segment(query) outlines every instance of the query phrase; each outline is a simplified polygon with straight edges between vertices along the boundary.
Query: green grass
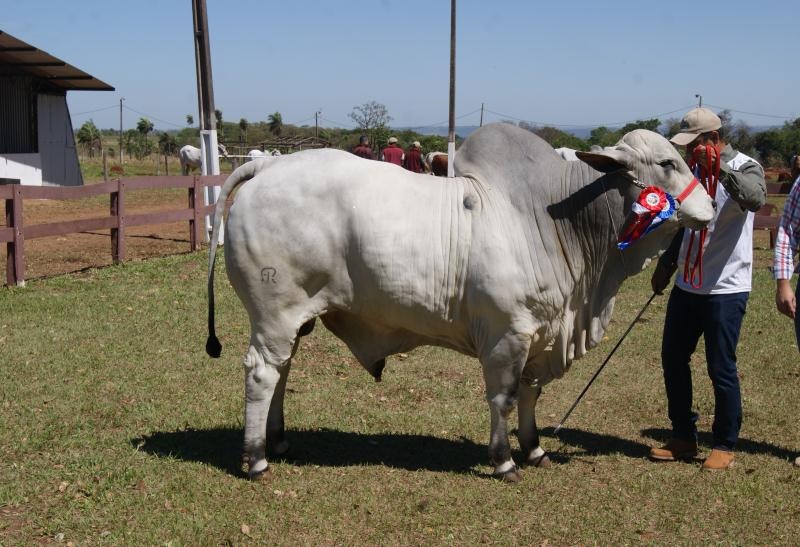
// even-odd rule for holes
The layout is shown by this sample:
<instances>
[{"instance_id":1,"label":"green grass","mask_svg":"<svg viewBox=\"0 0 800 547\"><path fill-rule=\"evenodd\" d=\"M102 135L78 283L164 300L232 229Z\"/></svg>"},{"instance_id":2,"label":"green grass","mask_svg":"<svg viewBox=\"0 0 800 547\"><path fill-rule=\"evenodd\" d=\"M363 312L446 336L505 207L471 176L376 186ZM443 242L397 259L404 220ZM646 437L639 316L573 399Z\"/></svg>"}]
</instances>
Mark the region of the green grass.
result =
<instances>
[{"instance_id":1,"label":"green grass","mask_svg":"<svg viewBox=\"0 0 800 547\"><path fill-rule=\"evenodd\" d=\"M125 156L122 174L112 172L112 167L119 166L118 157L107 157L108 176L110 180L121 177L166 175L163 155L153 154L145 158L141 159ZM103 181L103 171L102 156L96 155L95 157L81 156L79 161L84 181L88 183ZM168 158L169 170L169 176L181 175L180 161L175 153ZM230 160L221 159L220 164L221 173L228 173L232 171ZM193 172L199 174L198 169Z\"/></svg>"},{"instance_id":2,"label":"green grass","mask_svg":"<svg viewBox=\"0 0 800 547\"><path fill-rule=\"evenodd\" d=\"M376 384L356 363L345 347L320 325L301 345L290 376L286 407L290 453L272 462L274 477L268 485L244 480L240 464L243 410L242 358L248 339L247 317L221 271L217 277L218 329L224 348L221 360L205 356L205 253L182 255L43 280L0 291L0 545L61 541L79 544L404 544L568 544L693 543L794 544L800 536L800 472L789 463L800 450L800 366L790 322L774 311L773 283L764 267L769 251L757 250L759 263L739 348L745 416L736 468L721 474L700 474L698 464L650 464L647 449L667 438L668 427L658 354L665 298L657 298L556 439L551 431L648 297L648 272L628 282L621 292L608 338L562 378L546 387L537 411L544 444L556 464L547 470L524 469L522 484L506 485L491 479L486 451L489 418L477 361L437 348L424 347L388 361L383 382ZM696 400L706 453L713 401L701 351L694 360Z\"/></svg>"}]
</instances>

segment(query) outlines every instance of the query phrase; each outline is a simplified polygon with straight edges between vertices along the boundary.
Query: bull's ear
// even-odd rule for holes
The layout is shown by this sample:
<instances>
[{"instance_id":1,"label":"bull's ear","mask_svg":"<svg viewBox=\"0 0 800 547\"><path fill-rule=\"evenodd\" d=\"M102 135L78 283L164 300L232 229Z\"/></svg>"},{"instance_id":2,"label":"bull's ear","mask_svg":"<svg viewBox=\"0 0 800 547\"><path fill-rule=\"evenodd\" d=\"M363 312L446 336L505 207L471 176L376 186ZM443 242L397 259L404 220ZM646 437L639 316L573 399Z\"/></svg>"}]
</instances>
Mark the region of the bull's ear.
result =
<instances>
[{"instance_id":1,"label":"bull's ear","mask_svg":"<svg viewBox=\"0 0 800 547\"><path fill-rule=\"evenodd\" d=\"M625 154L620 150L613 148L605 148L605 149L589 152L584 152L580 151L576 152L576 156L582 161L586 163L596 170L605 173L609 173L622 170L627 170L628 168L625 162Z\"/></svg>"}]
</instances>

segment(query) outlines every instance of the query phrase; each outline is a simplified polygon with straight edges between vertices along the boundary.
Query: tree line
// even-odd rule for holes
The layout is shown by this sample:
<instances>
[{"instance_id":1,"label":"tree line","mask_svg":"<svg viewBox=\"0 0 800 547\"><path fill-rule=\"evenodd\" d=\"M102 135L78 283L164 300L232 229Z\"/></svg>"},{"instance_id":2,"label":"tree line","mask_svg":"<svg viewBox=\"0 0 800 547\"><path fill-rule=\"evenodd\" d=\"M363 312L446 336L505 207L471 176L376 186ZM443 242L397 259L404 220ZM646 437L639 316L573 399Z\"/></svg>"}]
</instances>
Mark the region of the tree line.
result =
<instances>
[{"instance_id":1,"label":"tree line","mask_svg":"<svg viewBox=\"0 0 800 547\"><path fill-rule=\"evenodd\" d=\"M409 130L393 130L389 123L393 120L384 104L373 101L355 106L349 116L356 127L351 129L285 124L279 111L264 116L265 120L252 122L242 117L238 122L226 121L221 110L214 111L219 140L227 145L239 144L245 147L256 147L260 143L278 137L317 137L326 141L331 147L350 150L357 145L360 135L367 135L376 152L383 146L390 135L396 136L402 145L407 146L414 141L419 141L424 151L447 150L447 138L436 135L425 135ZM757 132L741 121L735 121L729 109L717 113L722 120L724 137L733 147L757 159L766 167L785 167L793 155L800 153L800 117L781 126ZM592 129L588 137L584 139L555 127L538 125L523 121L515 122L518 126L536 134L556 148L567 147L579 150L587 150L592 146L612 146L627 132L641 128L659 132L667 137L677 133L681 121L675 117L664 121L654 118L629 123L619 128L599 127ZM194 117L189 113L186 117L187 127L177 130L154 132L153 123L145 117L139 119L136 127L123 132L122 145L125 153L140 160L156 152L162 155L174 155L180 147L186 144L198 145L199 130L194 124ZM106 149L113 158L119 145L119 132L114 129L98 129L90 118L76 131L76 140L91 158L101 151L106 142Z\"/></svg>"},{"instance_id":2,"label":"tree line","mask_svg":"<svg viewBox=\"0 0 800 547\"><path fill-rule=\"evenodd\" d=\"M727 142L740 151L756 159L765 167L786 167L793 155L800 154L800 118L786 122L781 126L762 131L755 131L742 121L734 121L732 114L729 110L723 110L717 114L722 122L722 132ZM660 133L668 138L678 132L680 127L680 118L671 118L664 121L654 118L629 123L618 129L602 126L592 129L588 138L584 139L554 127L537 125L522 121L518 122L519 126L535 133L551 144L554 148L565 147L581 150L586 150L595 145L603 147L614 145L624 134L635 129L646 129Z\"/></svg>"}]
</instances>

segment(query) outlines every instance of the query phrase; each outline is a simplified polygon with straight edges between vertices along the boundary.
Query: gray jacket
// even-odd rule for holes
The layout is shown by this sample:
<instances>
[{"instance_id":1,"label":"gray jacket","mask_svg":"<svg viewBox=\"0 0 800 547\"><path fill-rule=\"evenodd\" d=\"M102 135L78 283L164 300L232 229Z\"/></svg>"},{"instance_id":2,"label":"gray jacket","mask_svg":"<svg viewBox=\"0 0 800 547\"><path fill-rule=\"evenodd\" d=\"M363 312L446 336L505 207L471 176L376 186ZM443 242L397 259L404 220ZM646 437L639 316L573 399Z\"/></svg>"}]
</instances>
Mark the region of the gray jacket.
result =
<instances>
[{"instance_id":1,"label":"gray jacket","mask_svg":"<svg viewBox=\"0 0 800 547\"><path fill-rule=\"evenodd\" d=\"M760 209L766 202L766 183L763 169L757 162L750 160L741 165L737 171L732 169L726 164L739 153L726 143L721 152L721 161L719 182L723 185L731 198L739 204L742 209L754 212ZM675 236L669 247L659 259L658 267L667 268L673 272L677 267L677 261L685 228L681 228Z\"/></svg>"}]
</instances>

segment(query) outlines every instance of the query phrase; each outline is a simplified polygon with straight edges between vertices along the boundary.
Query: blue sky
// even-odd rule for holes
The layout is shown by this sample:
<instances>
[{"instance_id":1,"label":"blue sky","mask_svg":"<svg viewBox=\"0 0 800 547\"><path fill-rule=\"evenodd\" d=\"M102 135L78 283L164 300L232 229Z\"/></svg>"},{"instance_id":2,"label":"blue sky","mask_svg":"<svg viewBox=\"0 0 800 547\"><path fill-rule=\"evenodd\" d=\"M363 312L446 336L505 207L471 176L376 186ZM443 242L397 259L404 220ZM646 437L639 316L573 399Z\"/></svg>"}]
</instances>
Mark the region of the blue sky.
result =
<instances>
[{"instance_id":1,"label":"blue sky","mask_svg":"<svg viewBox=\"0 0 800 547\"><path fill-rule=\"evenodd\" d=\"M459 125L478 125L481 103L485 103L484 121L523 120L558 126L614 125L637 119L679 117L696 103L697 92L712 109L731 108L736 118L752 125L775 125L800 116L800 72L797 68L796 0L707 2L699 1L502 1L458 0L456 111ZM450 0L281 0L207 0L216 106L228 121L264 121L269 113L280 111L286 123L314 125L314 111L321 110L321 126L353 127L348 115L355 106L371 100L386 104L394 126L446 125L448 117ZM0 0L1 29L113 85L116 92L68 92L75 127L91 118L100 128L119 127L119 97L125 97L124 126L129 129L144 115L159 129L184 128L186 113L198 119L191 0L129 1Z\"/></svg>"}]
</instances>

